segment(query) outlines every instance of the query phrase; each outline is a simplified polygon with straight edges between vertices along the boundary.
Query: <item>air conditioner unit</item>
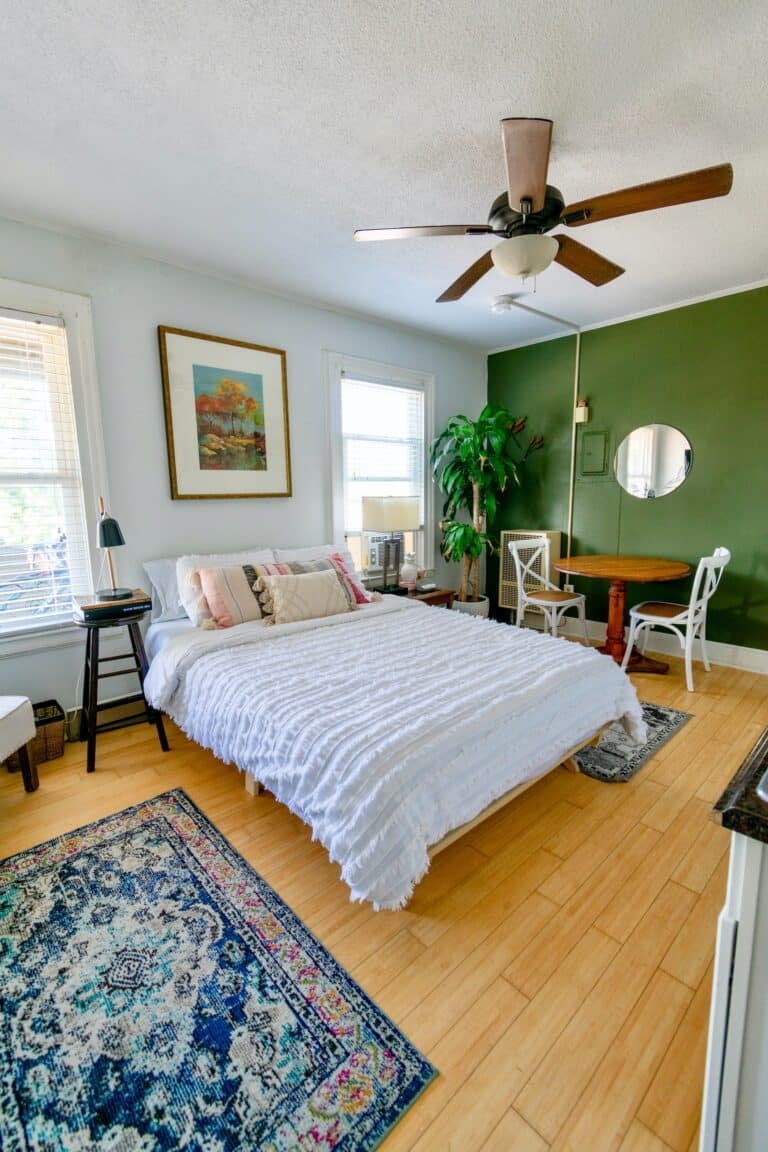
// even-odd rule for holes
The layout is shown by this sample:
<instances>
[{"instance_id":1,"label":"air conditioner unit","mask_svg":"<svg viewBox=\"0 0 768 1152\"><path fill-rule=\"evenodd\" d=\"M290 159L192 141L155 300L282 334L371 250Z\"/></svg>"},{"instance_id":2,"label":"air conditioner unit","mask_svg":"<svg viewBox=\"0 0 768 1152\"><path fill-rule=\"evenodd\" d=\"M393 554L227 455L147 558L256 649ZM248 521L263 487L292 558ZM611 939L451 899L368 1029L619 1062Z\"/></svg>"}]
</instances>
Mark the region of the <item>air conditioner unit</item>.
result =
<instances>
[{"instance_id":1,"label":"air conditioner unit","mask_svg":"<svg viewBox=\"0 0 768 1152\"><path fill-rule=\"evenodd\" d=\"M518 601L518 589L514 559L508 547L509 542L513 540L530 540L534 543L542 538L549 538L549 549L550 567L548 572L543 570L544 558L543 554L537 559L537 569L540 575L559 585L559 574L553 566L561 558L561 532L544 530L505 530L500 533L499 577L498 605L516 612ZM529 580L526 585L526 590L535 591L541 587L535 580ZM529 615L541 617L542 612L530 606L526 611L526 619Z\"/></svg>"},{"instance_id":2,"label":"air conditioner unit","mask_svg":"<svg viewBox=\"0 0 768 1152\"><path fill-rule=\"evenodd\" d=\"M390 534L385 533L381 534L371 533L363 536L367 543L367 571L374 573L380 573L383 569L384 544L392 540L400 540L400 546L401 562L405 557L405 535L401 531ZM396 573L392 577L396 580Z\"/></svg>"}]
</instances>

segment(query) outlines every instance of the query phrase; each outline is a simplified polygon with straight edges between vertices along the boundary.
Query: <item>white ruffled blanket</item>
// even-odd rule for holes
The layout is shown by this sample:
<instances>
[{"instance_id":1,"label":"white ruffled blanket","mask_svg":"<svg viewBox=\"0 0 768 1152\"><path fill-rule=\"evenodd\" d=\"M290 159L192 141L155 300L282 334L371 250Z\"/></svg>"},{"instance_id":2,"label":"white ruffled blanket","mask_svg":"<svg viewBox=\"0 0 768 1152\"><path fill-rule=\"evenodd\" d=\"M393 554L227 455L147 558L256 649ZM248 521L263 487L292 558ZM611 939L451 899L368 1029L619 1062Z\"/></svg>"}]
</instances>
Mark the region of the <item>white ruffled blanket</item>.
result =
<instances>
[{"instance_id":1,"label":"white ruffled blanket","mask_svg":"<svg viewBox=\"0 0 768 1152\"><path fill-rule=\"evenodd\" d=\"M429 866L428 848L510 789L545 772L606 723L620 718L635 741L645 740L645 727L634 687L613 660L579 644L395 597L387 597L358 611L325 619L271 627L258 622L220 631L199 631L170 640L153 661L144 687L151 703L167 712L192 739L256 778L307 823L337 863L354 899L372 901L374 908L402 908Z\"/></svg>"}]
</instances>

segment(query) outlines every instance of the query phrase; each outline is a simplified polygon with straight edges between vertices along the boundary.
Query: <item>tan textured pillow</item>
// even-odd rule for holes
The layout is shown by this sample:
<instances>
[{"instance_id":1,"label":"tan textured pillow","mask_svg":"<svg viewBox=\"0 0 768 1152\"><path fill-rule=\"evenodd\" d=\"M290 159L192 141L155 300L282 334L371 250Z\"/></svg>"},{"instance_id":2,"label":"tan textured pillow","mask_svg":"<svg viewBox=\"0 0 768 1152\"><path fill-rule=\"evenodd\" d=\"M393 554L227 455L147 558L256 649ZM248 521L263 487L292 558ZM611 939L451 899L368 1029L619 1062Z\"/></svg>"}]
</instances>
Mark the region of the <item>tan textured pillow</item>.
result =
<instances>
[{"instance_id":1,"label":"tan textured pillow","mask_svg":"<svg viewBox=\"0 0 768 1152\"><path fill-rule=\"evenodd\" d=\"M298 575L315 572L332 570L336 572L350 604L360 602L356 591L341 562L334 557L304 562L276 562L272 564L261 564L254 567L257 579L253 589L258 595L262 617L269 622L273 609L271 593L262 578L266 575Z\"/></svg>"},{"instance_id":2,"label":"tan textured pillow","mask_svg":"<svg viewBox=\"0 0 768 1152\"><path fill-rule=\"evenodd\" d=\"M261 579L271 598L273 609L271 621L276 624L280 624L325 617L350 611L356 608L334 570L300 574L274 575L263 575Z\"/></svg>"}]
</instances>

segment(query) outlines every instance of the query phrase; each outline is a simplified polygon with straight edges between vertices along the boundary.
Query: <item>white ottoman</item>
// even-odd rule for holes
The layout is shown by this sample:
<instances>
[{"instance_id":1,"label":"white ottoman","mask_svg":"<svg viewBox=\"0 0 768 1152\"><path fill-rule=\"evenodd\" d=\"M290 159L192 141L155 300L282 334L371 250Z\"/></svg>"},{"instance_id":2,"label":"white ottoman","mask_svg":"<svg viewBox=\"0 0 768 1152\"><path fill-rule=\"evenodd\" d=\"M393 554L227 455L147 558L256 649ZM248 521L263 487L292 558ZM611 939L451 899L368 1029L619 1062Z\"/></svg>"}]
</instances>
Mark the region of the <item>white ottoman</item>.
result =
<instances>
[{"instance_id":1,"label":"white ottoman","mask_svg":"<svg viewBox=\"0 0 768 1152\"><path fill-rule=\"evenodd\" d=\"M39 781L36 767L30 760L27 745L34 737L36 732L33 709L29 699L21 696L0 696L0 762L5 760L15 752L18 752L21 765L21 771L25 790L30 793L37 789Z\"/></svg>"}]
</instances>

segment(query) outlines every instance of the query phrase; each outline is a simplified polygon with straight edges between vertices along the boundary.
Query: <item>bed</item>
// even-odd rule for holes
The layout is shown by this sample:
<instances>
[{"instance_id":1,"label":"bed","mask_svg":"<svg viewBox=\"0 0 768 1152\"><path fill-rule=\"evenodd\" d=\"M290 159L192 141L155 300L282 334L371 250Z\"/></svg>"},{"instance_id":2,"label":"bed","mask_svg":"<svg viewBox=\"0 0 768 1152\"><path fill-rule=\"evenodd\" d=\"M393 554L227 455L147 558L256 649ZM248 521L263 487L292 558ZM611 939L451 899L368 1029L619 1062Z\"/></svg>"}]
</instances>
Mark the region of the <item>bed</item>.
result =
<instances>
[{"instance_id":1,"label":"bed","mask_svg":"<svg viewBox=\"0 0 768 1152\"><path fill-rule=\"evenodd\" d=\"M340 867L353 899L371 901L375 909L404 907L436 851L568 758L614 720L621 720L634 740L646 738L641 710L632 684L612 660L591 649L527 629L521 629L396 597L386 597L359 610L317 620L270 626L258 621L212 632L178 624L173 634L150 637L151 663L145 686L150 703L164 710L195 741L245 773L249 791L262 784L306 822Z\"/></svg>"}]
</instances>

